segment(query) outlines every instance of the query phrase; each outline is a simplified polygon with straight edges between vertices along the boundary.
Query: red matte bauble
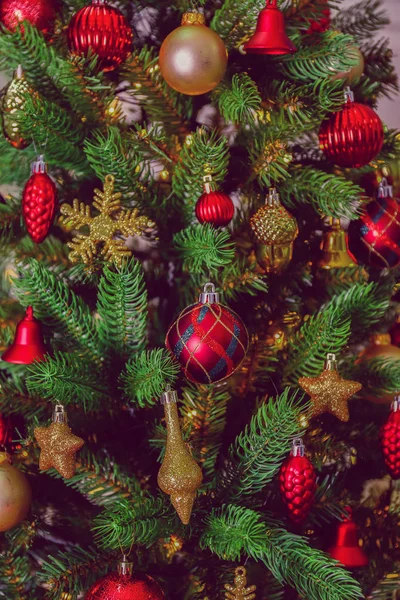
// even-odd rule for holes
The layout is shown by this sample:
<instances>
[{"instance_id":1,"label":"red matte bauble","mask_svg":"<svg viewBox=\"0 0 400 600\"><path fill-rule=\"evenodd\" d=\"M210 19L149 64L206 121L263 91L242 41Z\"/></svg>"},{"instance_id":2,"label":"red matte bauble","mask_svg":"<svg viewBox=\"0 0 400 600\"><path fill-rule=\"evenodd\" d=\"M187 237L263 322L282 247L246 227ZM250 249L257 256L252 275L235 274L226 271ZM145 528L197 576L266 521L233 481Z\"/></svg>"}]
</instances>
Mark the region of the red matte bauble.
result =
<instances>
[{"instance_id":1,"label":"red matte bauble","mask_svg":"<svg viewBox=\"0 0 400 600\"><path fill-rule=\"evenodd\" d=\"M392 479L400 479L400 400L396 400L394 406L386 423L381 429L380 433L382 449L384 455L384 459Z\"/></svg>"},{"instance_id":2,"label":"red matte bauble","mask_svg":"<svg viewBox=\"0 0 400 600\"><path fill-rule=\"evenodd\" d=\"M313 503L316 489L316 475L314 467L308 458L303 455L295 455L291 454L282 464L279 475L279 484L281 496L283 501L286 505L289 517L296 524L302 523L306 518L310 510ZM292 454L297 448L294 444ZM304 450L304 446L300 446Z\"/></svg>"},{"instance_id":3,"label":"red matte bauble","mask_svg":"<svg viewBox=\"0 0 400 600\"><path fill-rule=\"evenodd\" d=\"M70 51L74 54L87 56L90 52L98 56L100 69L104 71L112 71L125 61L132 50L133 32L126 18L118 9L98 0L94 0L90 5L84 7L73 16L68 27L68 43Z\"/></svg>"},{"instance_id":4,"label":"red matte bauble","mask_svg":"<svg viewBox=\"0 0 400 600\"><path fill-rule=\"evenodd\" d=\"M374 110L368 106L353 102L349 100L339 112L333 114L321 124L319 135L320 147L326 157L337 165L350 168L359 168L366 165L375 158L382 148L384 139L384 135L382 121Z\"/></svg>"},{"instance_id":5,"label":"red matte bauble","mask_svg":"<svg viewBox=\"0 0 400 600\"><path fill-rule=\"evenodd\" d=\"M244 46L244 50L249 53L268 55L283 55L293 53L297 51L296 47L286 34L285 21L283 14L277 5L277 0L267 0L266 7L261 11L259 15L255 32L248 42Z\"/></svg>"},{"instance_id":6,"label":"red matte bauble","mask_svg":"<svg viewBox=\"0 0 400 600\"><path fill-rule=\"evenodd\" d=\"M45 34L50 34L53 32L58 4L55 0L0 0L0 22L8 29L14 31L19 23L23 21L28 21L34 26Z\"/></svg>"},{"instance_id":7,"label":"red matte bauble","mask_svg":"<svg viewBox=\"0 0 400 600\"><path fill-rule=\"evenodd\" d=\"M123 575L116 572L108 575L101 579L92 586L85 596L85 600L161 600L165 599L164 593L154 579L147 575Z\"/></svg>"},{"instance_id":8,"label":"red matte bauble","mask_svg":"<svg viewBox=\"0 0 400 600\"><path fill-rule=\"evenodd\" d=\"M338 525L337 536L335 545L328 550L331 557L339 561L343 565L348 568L354 568L366 566L369 561L368 557L359 545L359 537L358 528L352 519L351 510L348 506L346 509L347 514L345 520Z\"/></svg>"},{"instance_id":9,"label":"red matte bauble","mask_svg":"<svg viewBox=\"0 0 400 600\"><path fill-rule=\"evenodd\" d=\"M229 377L240 365L246 354L249 341L248 335L245 325L237 314L227 307L219 303L215 293L210 294L202 293L198 303L191 305L184 309L170 327L166 336L166 346L180 364L185 375L189 380L199 384L211 384Z\"/></svg>"},{"instance_id":10,"label":"red matte bauble","mask_svg":"<svg viewBox=\"0 0 400 600\"><path fill-rule=\"evenodd\" d=\"M43 339L40 322L33 316L33 310L30 305L26 311L25 317L17 324L16 331L13 343L2 355L2 360L10 363L19 364L30 364L36 361L43 361L47 351Z\"/></svg>"},{"instance_id":11,"label":"red matte bauble","mask_svg":"<svg viewBox=\"0 0 400 600\"><path fill-rule=\"evenodd\" d=\"M40 159L33 164L33 172L24 189L22 197L22 211L25 223L28 233L34 242L39 244L46 238L53 223L55 214L57 197L55 184L45 171L46 169L45 163Z\"/></svg>"},{"instance_id":12,"label":"red matte bauble","mask_svg":"<svg viewBox=\"0 0 400 600\"><path fill-rule=\"evenodd\" d=\"M232 219L234 214L234 205L231 199L227 194L217 191L210 191L209 193L205 192L201 195L196 204L195 211L197 219L201 223L208 223L213 225L216 227L222 227L228 225Z\"/></svg>"}]
</instances>

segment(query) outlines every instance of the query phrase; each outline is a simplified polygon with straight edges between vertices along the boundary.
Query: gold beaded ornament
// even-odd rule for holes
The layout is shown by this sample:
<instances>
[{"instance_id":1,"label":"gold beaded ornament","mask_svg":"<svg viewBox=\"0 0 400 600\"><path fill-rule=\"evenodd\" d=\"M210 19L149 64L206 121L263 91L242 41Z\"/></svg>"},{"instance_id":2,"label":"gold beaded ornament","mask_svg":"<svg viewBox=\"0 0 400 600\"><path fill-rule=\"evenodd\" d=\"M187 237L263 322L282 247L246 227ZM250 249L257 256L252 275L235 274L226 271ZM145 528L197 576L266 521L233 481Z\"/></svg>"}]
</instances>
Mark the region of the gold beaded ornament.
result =
<instances>
[{"instance_id":1,"label":"gold beaded ornament","mask_svg":"<svg viewBox=\"0 0 400 600\"><path fill-rule=\"evenodd\" d=\"M225 584L225 600L254 600L256 597L255 591L257 586L253 585L247 587L247 573L245 567L237 567L235 570L234 586L229 584Z\"/></svg>"},{"instance_id":2,"label":"gold beaded ornament","mask_svg":"<svg viewBox=\"0 0 400 600\"><path fill-rule=\"evenodd\" d=\"M16 149L25 149L31 142L22 136L20 123L18 117L23 111L26 102L25 97L34 95L32 90L25 78L21 65L19 65L15 73L11 82L7 85L2 94L1 110L3 125L3 132L7 141Z\"/></svg>"}]
</instances>

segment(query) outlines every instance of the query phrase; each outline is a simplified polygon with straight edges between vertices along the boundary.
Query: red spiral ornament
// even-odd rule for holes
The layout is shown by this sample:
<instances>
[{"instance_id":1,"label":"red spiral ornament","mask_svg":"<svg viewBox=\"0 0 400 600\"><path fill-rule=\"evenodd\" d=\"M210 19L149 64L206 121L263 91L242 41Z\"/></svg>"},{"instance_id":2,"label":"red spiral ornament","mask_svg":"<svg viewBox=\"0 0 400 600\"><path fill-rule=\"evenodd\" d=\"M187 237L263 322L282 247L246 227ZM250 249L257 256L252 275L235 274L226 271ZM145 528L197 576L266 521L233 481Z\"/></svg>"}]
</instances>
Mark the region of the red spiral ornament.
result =
<instances>
[{"instance_id":1,"label":"red spiral ornament","mask_svg":"<svg viewBox=\"0 0 400 600\"><path fill-rule=\"evenodd\" d=\"M248 346L248 335L245 325L237 314L227 307L220 304L218 295L213 284L206 284L198 302L184 309L168 330L166 338L166 346L180 364L185 375L189 380L199 384L211 384L229 377L239 366L246 354ZM210 285L211 292L207 291Z\"/></svg>"},{"instance_id":2,"label":"red spiral ornament","mask_svg":"<svg viewBox=\"0 0 400 600\"><path fill-rule=\"evenodd\" d=\"M25 223L28 233L34 242L39 244L44 241L48 234L53 222L56 208L56 186L50 177L46 174L46 165L41 155L38 160L32 164L32 174L27 183L24 189L22 197L22 210Z\"/></svg>"},{"instance_id":3,"label":"red spiral ornament","mask_svg":"<svg viewBox=\"0 0 400 600\"><path fill-rule=\"evenodd\" d=\"M281 467L279 477L280 490L282 499L286 505L290 519L295 523L300 523L304 521L310 510L314 499L316 488L316 474L313 466L309 459L304 455L304 446L301 439L297 438L293 442L291 454L284 462Z\"/></svg>"},{"instance_id":4,"label":"red spiral ornament","mask_svg":"<svg viewBox=\"0 0 400 600\"><path fill-rule=\"evenodd\" d=\"M92 4L81 9L72 17L68 29L68 43L70 51L74 54L88 56L90 51L99 57L99 67L104 71L112 71L126 60L132 49L133 32L123 14L118 9L98 0L94 0Z\"/></svg>"},{"instance_id":5,"label":"red spiral ornament","mask_svg":"<svg viewBox=\"0 0 400 600\"><path fill-rule=\"evenodd\" d=\"M90 588L85 597L85 600L165 600L165 595L156 581L148 575L141 575L132 573L132 563L123 562L118 566L118 571L107 575L98 581Z\"/></svg>"},{"instance_id":6,"label":"red spiral ornament","mask_svg":"<svg viewBox=\"0 0 400 600\"><path fill-rule=\"evenodd\" d=\"M376 157L382 148L384 139L383 125L377 113L369 106L353 102L352 92L347 92L347 102L339 112L333 114L321 124L319 135L320 147L327 158L339 166L347 168L359 168L367 164Z\"/></svg>"},{"instance_id":7,"label":"red spiral ornament","mask_svg":"<svg viewBox=\"0 0 400 600\"><path fill-rule=\"evenodd\" d=\"M400 478L400 396L393 402L393 407L387 422L382 428L380 433L382 450L384 455L385 462L392 478L396 480Z\"/></svg>"},{"instance_id":8,"label":"red spiral ornament","mask_svg":"<svg viewBox=\"0 0 400 600\"><path fill-rule=\"evenodd\" d=\"M57 2L53 0L0 0L0 22L9 30L14 31L19 23L23 21L28 21L34 26L45 34L49 34L53 33L57 7Z\"/></svg>"}]
</instances>

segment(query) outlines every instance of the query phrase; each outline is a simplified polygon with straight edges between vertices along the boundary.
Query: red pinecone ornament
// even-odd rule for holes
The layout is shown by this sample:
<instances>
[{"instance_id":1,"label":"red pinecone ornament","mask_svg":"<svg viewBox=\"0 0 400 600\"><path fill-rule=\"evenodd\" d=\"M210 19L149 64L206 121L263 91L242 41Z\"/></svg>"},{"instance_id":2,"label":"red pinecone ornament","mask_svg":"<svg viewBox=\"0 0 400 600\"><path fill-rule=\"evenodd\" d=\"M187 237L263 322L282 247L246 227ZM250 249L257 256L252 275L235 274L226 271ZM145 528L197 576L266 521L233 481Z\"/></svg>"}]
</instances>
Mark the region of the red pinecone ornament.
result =
<instances>
[{"instance_id":1,"label":"red pinecone ornament","mask_svg":"<svg viewBox=\"0 0 400 600\"><path fill-rule=\"evenodd\" d=\"M400 396L393 402L393 407L388 420L381 430L381 443L385 461L392 479L400 479Z\"/></svg>"},{"instance_id":2,"label":"red pinecone ornament","mask_svg":"<svg viewBox=\"0 0 400 600\"><path fill-rule=\"evenodd\" d=\"M0 22L9 30L14 31L19 23L23 21L28 21L34 26L45 34L50 34L53 32L57 8L57 2L54 0L0 0Z\"/></svg>"},{"instance_id":3,"label":"red pinecone ornament","mask_svg":"<svg viewBox=\"0 0 400 600\"><path fill-rule=\"evenodd\" d=\"M104 71L112 71L126 60L132 49L133 32L122 12L100 0L93 0L91 5L84 7L75 14L71 20L68 29L68 43L70 51L74 54L87 56L90 51L99 57L99 68Z\"/></svg>"},{"instance_id":4,"label":"red pinecone ornament","mask_svg":"<svg viewBox=\"0 0 400 600\"><path fill-rule=\"evenodd\" d=\"M366 105L355 103L353 94L348 87L345 93L347 102L339 112L333 114L321 124L319 135L320 147L327 158L342 167L360 168L375 158L382 148L384 139L383 125L378 115L373 109Z\"/></svg>"},{"instance_id":5,"label":"red pinecone ornament","mask_svg":"<svg viewBox=\"0 0 400 600\"><path fill-rule=\"evenodd\" d=\"M48 234L53 222L56 208L56 187L53 181L47 174L47 167L42 155L32 165L32 174L27 183L24 189L22 199L22 210L24 219L28 233L35 243L42 243Z\"/></svg>"},{"instance_id":6,"label":"red pinecone ornament","mask_svg":"<svg viewBox=\"0 0 400 600\"><path fill-rule=\"evenodd\" d=\"M290 519L297 524L303 522L307 516L311 508L314 499L316 487L316 474L312 464L304 454L305 449L301 439L297 438L293 442L291 454L284 462L281 467L279 476L280 490L282 498L287 507Z\"/></svg>"},{"instance_id":7,"label":"red pinecone ornament","mask_svg":"<svg viewBox=\"0 0 400 600\"><path fill-rule=\"evenodd\" d=\"M200 294L199 302L184 309L168 330L166 337L166 346L180 364L186 377L193 382L200 384L211 384L229 377L240 365L246 354L248 346L248 335L245 325L237 314L227 307L219 304L219 294L215 292L215 286L210 283L206 283L202 294Z\"/></svg>"},{"instance_id":8,"label":"red pinecone ornament","mask_svg":"<svg viewBox=\"0 0 400 600\"><path fill-rule=\"evenodd\" d=\"M204 192L197 201L195 209L196 217L201 224L206 223L212 224L216 227L222 227L228 225L232 219L234 214L234 206L232 200L227 194L217 191L213 191L210 184L212 180L211 176L204 176Z\"/></svg>"},{"instance_id":9,"label":"red pinecone ornament","mask_svg":"<svg viewBox=\"0 0 400 600\"><path fill-rule=\"evenodd\" d=\"M147 575L142 575L132 574L132 564L124 561L118 565L118 572L111 573L98 581L90 588L85 597L85 600L165 600L165 596L163 592L156 581Z\"/></svg>"}]
</instances>

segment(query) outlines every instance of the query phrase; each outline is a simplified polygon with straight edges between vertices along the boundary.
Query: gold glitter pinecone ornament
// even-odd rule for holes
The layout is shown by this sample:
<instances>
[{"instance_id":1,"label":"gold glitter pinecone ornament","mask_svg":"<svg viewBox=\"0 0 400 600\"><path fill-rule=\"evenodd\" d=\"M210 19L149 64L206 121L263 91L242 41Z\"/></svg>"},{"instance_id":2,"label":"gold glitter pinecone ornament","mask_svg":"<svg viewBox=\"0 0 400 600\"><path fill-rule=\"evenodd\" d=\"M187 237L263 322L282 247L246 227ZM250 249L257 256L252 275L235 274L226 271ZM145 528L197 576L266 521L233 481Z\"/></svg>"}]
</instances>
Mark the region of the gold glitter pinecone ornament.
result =
<instances>
[{"instance_id":1,"label":"gold glitter pinecone ornament","mask_svg":"<svg viewBox=\"0 0 400 600\"><path fill-rule=\"evenodd\" d=\"M24 520L29 510L31 502L31 489L25 475L18 469L10 464L8 455L4 452L0 452L0 532L4 532L9 530Z\"/></svg>"},{"instance_id":2,"label":"gold glitter pinecone ornament","mask_svg":"<svg viewBox=\"0 0 400 600\"><path fill-rule=\"evenodd\" d=\"M39 462L39 467L43 472L53 467L66 479L70 479L74 475L76 466L75 461L75 455L80 448L84 445L84 440L73 434L67 423L67 415L62 405L56 405L53 413L52 422L49 427L37 427L34 431L34 435L41 450Z\"/></svg>"},{"instance_id":3,"label":"gold glitter pinecone ornament","mask_svg":"<svg viewBox=\"0 0 400 600\"><path fill-rule=\"evenodd\" d=\"M1 110L3 125L3 132L6 139L15 149L25 149L31 142L22 136L20 123L17 117L23 112L25 103L25 97L32 94L32 90L25 78L20 65L14 74L13 79L6 87L3 93L3 97L1 106Z\"/></svg>"},{"instance_id":4,"label":"gold glitter pinecone ornament","mask_svg":"<svg viewBox=\"0 0 400 600\"><path fill-rule=\"evenodd\" d=\"M197 491L201 484L203 479L202 471L190 453L183 440L179 422L177 403L178 397L176 392L168 389L161 397L161 401L164 405L165 416L167 428L167 439L165 456L158 474L158 484L162 491L170 495L171 501L181 520L185 525L189 523L193 506Z\"/></svg>"},{"instance_id":5,"label":"gold glitter pinecone ornament","mask_svg":"<svg viewBox=\"0 0 400 600\"><path fill-rule=\"evenodd\" d=\"M226 591L225 594L225 600L254 600L256 597L255 591L257 586L253 585L247 587L247 573L245 567L237 567L235 570L234 586L227 584L224 586Z\"/></svg>"},{"instance_id":6,"label":"gold glitter pinecone ornament","mask_svg":"<svg viewBox=\"0 0 400 600\"><path fill-rule=\"evenodd\" d=\"M280 202L276 188L271 188L267 197L265 205L258 210L252 217L250 221L250 225L259 244L257 248L256 253L258 263L266 273L273 273L278 274L282 272L286 269L292 258L293 252L293 244L298 235L298 227L296 219L286 210Z\"/></svg>"}]
</instances>

